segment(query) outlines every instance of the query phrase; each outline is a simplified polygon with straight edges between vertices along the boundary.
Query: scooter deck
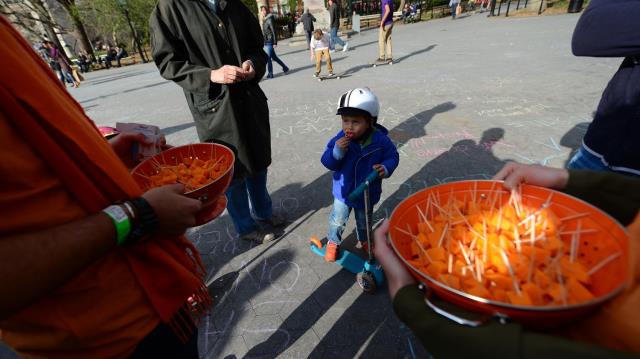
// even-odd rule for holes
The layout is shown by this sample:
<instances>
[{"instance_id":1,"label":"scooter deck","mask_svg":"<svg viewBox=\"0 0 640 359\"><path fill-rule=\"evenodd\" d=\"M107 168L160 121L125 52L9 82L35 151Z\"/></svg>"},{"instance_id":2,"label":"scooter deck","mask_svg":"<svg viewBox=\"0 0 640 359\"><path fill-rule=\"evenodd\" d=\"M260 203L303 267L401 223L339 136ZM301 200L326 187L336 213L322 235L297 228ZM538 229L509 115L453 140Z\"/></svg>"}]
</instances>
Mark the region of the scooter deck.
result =
<instances>
[{"instance_id":1,"label":"scooter deck","mask_svg":"<svg viewBox=\"0 0 640 359\"><path fill-rule=\"evenodd\" d=\"M351 272L355 274L362 272L366 262L363 258L347 250L340 249L337 257L335 263L341 266ZM310 246L312 251L323 258L326 250L326 246L319 248L312 243Z\"/></svg>"}]
</instances>

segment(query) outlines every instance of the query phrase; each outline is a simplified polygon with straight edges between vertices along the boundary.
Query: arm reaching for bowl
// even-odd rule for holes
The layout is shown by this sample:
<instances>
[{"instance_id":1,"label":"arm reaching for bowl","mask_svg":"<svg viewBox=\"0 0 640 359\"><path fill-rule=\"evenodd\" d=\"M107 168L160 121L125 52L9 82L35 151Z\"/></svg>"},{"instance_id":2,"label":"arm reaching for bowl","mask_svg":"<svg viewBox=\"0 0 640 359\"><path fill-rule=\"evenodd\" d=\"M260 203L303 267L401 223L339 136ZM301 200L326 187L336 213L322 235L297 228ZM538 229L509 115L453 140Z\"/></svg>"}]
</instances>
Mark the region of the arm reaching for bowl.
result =
<instances>
[{"instance_id":1,"label":"arm reaching for bowl","mask_svg":"<svg viewBox=\"0 0 640 359\"><path fill-rule=\"evenodd\" d=\"M628 175L624 175L612 172L602 172L583 170L574 170L560 169L536 165L528 165L512 162L507 164L494 176L493 180L504 180L504 187L510 190L522 183L556 189L590 203L606 212L624 225L630 224L638 213L640 209L640 178Z\"/></svg>"},{"instance_id":2,"label":"arm reaching for bowl","mask_svg":"<svg viewBox=\"0 0 640 359\"><path fill-rule=\"evenodd\" d=\"M501 324L494 320L475 328L460 325L437 314L427 306L424 300L424 294L388 244L387 235L389 226L387 220L374 232L374 253L384 268L395 313L412 331L431 355L437 358L469 357L482 358L535 358L547 356L552 352L554 357L571 358L631 358L636 356L629 353L618 352L593 345L569 340L563 338L524 330L518 323Z\"/></svg>"},{"instance_id":3,"label":"arm reaching for bowl","mask_svg":"<svg viewBox=\"0 0 640 359\"><path fill-rule=\"evenodd\" d=\"M565 169L559 169L537 165L526 165L514 162L509 162L492 178L495 180L503 180L505 188L510 190L515 188L521 183L525 183L554 189L561 190L566 187L569 177L569 172Z\"/></svg>"}]
</instances>

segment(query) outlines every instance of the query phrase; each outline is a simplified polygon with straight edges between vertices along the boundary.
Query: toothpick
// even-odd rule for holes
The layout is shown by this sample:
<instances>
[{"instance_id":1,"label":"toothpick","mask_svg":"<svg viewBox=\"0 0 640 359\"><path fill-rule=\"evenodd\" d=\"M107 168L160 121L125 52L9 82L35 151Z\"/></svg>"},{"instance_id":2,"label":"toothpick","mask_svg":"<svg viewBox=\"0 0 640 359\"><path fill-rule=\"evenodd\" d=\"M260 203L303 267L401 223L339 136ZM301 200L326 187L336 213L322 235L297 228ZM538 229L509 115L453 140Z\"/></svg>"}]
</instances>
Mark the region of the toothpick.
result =
<instances>
[{"instance_id":1,"label":"toothpick","mask_svg":"<svg viewBox=\"0 0 640 359\"><path fill-rule=\"evenodd\" d=\"M479 259L475 261L476 267L476 269L477 281L481 283L482 283L482 276L481 263Z\"/></svg>"},{"instance_id":2,"label":"toothpick","mask_svg":"<svg viewBox=\"0 0 640 359\"><path fill-rule=\"evenodd\" d=\"M432 203L439 211L441 215L447 214L448 212L446 211L438 204L436 202L437 200L439 204L439 202L434 195L434 202Z\"/></svg>"},{"instance_id":3,"label":"toothpick","mask_svg":"<svg viewBox=\"0 0 640 359\"><path fill-rule=\"evenodd\" d=\"M501 231L502 213L502 205L499 209L498 215L497 226L497 233L499 234Z\"/></svg>"},{"instance_id":4,"label":"toothpick","mask_svg":"<svg viewBox=\"0 0 640 359\"><path fill-rule=\"evenodd\" d=\"M534 256L535 250L535 238L534 241L532 245L532 249L530 259L530 265L528 270L527 281L529 284L531 281L535 266L534 267L535 258L535 254Z\"/></svg>"},{"instance_id":5,"label":"toothpick","mask_svg":"<svg viewBox=\"0 0 640 359\"><path fill-rule=\"evenodd\" d=\"M469 249L471 251L473 251L475 247L477 240L478 237L475 237L470 244Z\"/></svg>"},{"instance_id":6,"label":"toothpick","mask_svg":"<svg viewBox=\"0 0 640 359\"><path fill-rule=\"evenodd\" d=\"M514 289L517 295L520 296L521 294L518 282L517 281L514 271L512 267L504 249L500 248L499 249L500 253L503 260L511 276Z\"/></svg>"},{"instance_id":7,"label":"toothpick","mask_svg":"<svg viewBox=\"0 0 640 359\"><path fill-rule=\"evenodd\" d=\"M484 237L483 256L483 262L486 262L487 258L488 240L487 236L486 235L486 222L483 218L483 225Z\"/></svg>"},{"instance_id":8,"label":"toothpick","mask_svg":"<svg viewBox=\"0 0 640 359\"><path fill-rule=\"evenodd\" d=\"M473 228L467 220L465 216L463 216L459 209L456 206L455 208L458 213L462 218L467 226L471 232L478 236L484 238L486 241L486 238L484 237L473 229Z\"/></svg>"},{"instance_id":9,"label":"toothpick","mask_svg":"<svg viewBox=\"0 0 640 359\"><path fill-rule=\"evenodd\" d=\"M469 257L464 247L461 242L458 242L460 248L463 255L463 257L467 263L467 265L471 265Z\"/></svg>"},{"instance_id":10,"label":"toothpick","mask_svg":"<svg viewBox=\"0 0 640 359\"><path fill-rule=\"evenodd\" d=\"M475 277L475 275L473 267L465 249L461 242L458 242L459 245L464 258L467 264L467 266L469 266L473 276Z\"/></svg>"},{"instance_id":11,"label":"toothpick","mask_svg":"<svg viewBox=\"0 0 640 359\"><path fill-rule=\"evenodd\" d=\"M523 200L522 191L522 184L518 185L518 206L522 209Z\"/></svg>"},{"instance_id":12,"label":"toothpick","mask_svg":"<svg viewBox=\"0 0 640 359\"><path fill-rule=\"evenodd\" d=\"M418 205L416 205L416 208L423 222L426 223L432 233L436 232L427 219L424 213L423 213Z\"/></svg>"},{"instance_id":13,"label":"toothpick","mask_svg":"<svg viewBox=\"0 0 640 359\"><path fill-rule=\"evenodd\" d=\"M450 252L448 258L448 273L451 274L453 269L453 256Z\"/></svg>"},{"instance_id":14,"label":"toothpick","mask_svg":"<svg viewBox=\"0 0 640 359\"><path fill-rule=\"evenodd\" d=\"M497 182L494 181L494 183L493 181L489 191L489 194L491 194L495 191L495 187L497 183Z\"/></svg>"},{"instance_id":15,"label":"toothpick","mask_svg":"<svg viewBox=\"0 0 640 359\"><path fill-rule=\"evenodd\" d=\"M412 238L417 244L419 248L429 261L431 264L433 261L431 257L430 257L428 253L424 248L422 244L417 237L413 236Z\"/></svg>"},{"instance_id":16,"label":"toothpick","mask_svg":"<svg viewBox=\"0 0 640 359\"><path fill-rule=\"evenodd\" d=\"M590 277L592 275L601 269L609 263L622 255L622 252L618 252L611 255L600 262L590 269L587 273Z\"/></svg>"},{"instance_id":17,"label":"toothpick","mask_svg":"<svg viewBox=\"0 0 640 359\"><path fill-rule=\"evenodd\" d=\"M133 172L133 174L141 177L150 181L151 179L150 177L142 173L138 172Z\"/></svg>"},{"instance_id":18,"label":"toothpick","mask_svg":"<svg viewBox=\"0 0 640 359\"><path fill-rule=\"evenodd\" d=\"M442 245L442 243L446 233L448 232L449 224L450 223L447 223L444 228L439 239L438 243L438 247L441 247Z\"/></svg>"},{"instance_id":19,"label":"toothpick","mask_svg":"<svg viewBox=\"0 0 640 359\"><path fill-rule=\"evenodd\" d=\"M517 248L518 253L521 253L521 248L520 237L518 231L517 226L514 226L514 241L516 245L516 250Z\"/></svg>"},{"instance_id":20,"label":"toothpick","mask_svg":"<svg viewBox=\"0 0 640 359\"><path fill-rule=\"evenodd\" d=\"M566 306L567 304L567 292L562 275L561 268L557 265L555 266L556 270L556 274L558 283L561 285L562 289L562 300L564 305Z\"/></svg>"},{"instance_id":21,"label":"toothpick","mask_svg":"<svg viewBox=\"0 0 640 359\"><path fill-rule=\"evenodd\" d=\"M495 189L495 194L494 192L493 197L491 205L492 210L492 212L494 208L495 210L496 202L500 197L500 207L502 207L501 199L502 195L502 190L498 190L500 189L496 190ZM492 191L494 191L494 190L492 186ZM494 183L495 185L495 182Z\"/></svg>"},{"instance_id":22,"label":"toothpick","mask_svg":"<svg viewBox=\"0 0 640 359\"><path fill-rule=\"evenodd\" d=\"M522 244L529 244L534 243L541 240L546 238L546 235L543 233L537 236L534 241L533 241L529 239L521 239L520 242Z\"/></svg>"},{"instance_id":23,"label":"toothpick","mask_svg":"<svg viewBox=\"0 0 640 359\"><path fill-rule=\"evenodd\" d=\"M420 218L421 218L422 222L427 222L426 216L423 213L418 205L415 206Z\"/></svg>"},{"instance_id":24,"label":"toothpick","mask_svg":"<svg viewBox=\"0 0 640 359\"><path fill-rule=\"evenodd\" d=\"M417 238L417 236L410 232L407 232L407 231L400 228L396 226L394 228L400 232L410 236L412 238L418 239Z\"/></svg>"},{"instance_id":25,"label":"toothpick","mask_svg":"<svg viewBox=\"0 0 640 359\"><path fill-rule=\"evenodd\" d=\"M474 181L472 196L473 199L472 200L475 207L476 201L477 185L478 182L476 181Z\"/></svg>"},{"instance_id":26,"label":"toothpick","mask_svg":"<svg viewBox=\"0 0 640 359\"><path fill-rule=\"evenodd\" d=\"M411 233L412 238L413 236L417 237L415 234L414 236L409 223L407 223L406 226L409 233Z\"/></svg>"},{"instance_id":27,"label":"toothpick","mask_svg":"<svg viewBox=\"0 0 640 359\"><path fill-rule=\"evenodd\" d=\"M214 167L224 159L224 156L220 156L216 162L214 163L213 167Z\"/></svg>"},{"instance_id":28,"label":"toothpick","mask_svg":"<svg viewBox=\"0 0 640 359\"><path fill-rule=\"evenodd\" d=\"M572 236L571 248L570 257L570 261L571 263L575 262L579 246L580 233L581 225L581 220L578 220L577 228L575 233Z\"/></svg>"},{"instance_id":29,"label":"toothpick","mask_svg":"<svg viewBox=\"0 0 640 359\"><path fill-rule=\"evenodd\" d=\"M541 208L548 208L551 204L551 200L553 196L554 193L552 192L551 191L547 199L543 204Z\"/></svg>"},{"instance_id":30,"label":"toothpick","mask_svg":"<svg viewBox=\"0 0 640 359\"><path fill-rule=\"evenodd\" d=\"M512 190L513 205L516 211L516 214L519 219L522 215L521 213L520 202L521 199L518 196L518 194L515 190ZM520 187L521 186L517 187L520 188Z\"/></svg>"},{"instance_id":31,"label":"toothpick","mask_svg":"<svg viewBox=\"0 0 640 359\"><path fill-rule=\"evenodd\" d=\"M562 222L587 216L590 214L588 213L581 213L573 215L572 215L558 219Z\"/></svg>"},{"instance_id":32,"label":"toothpick","mask_svg":"<svg viewBox=\"0 0 640 359\"><path fill-rule=\"evenodd\" d=\"M559 235L564 235L583 234L594 233L598 232L598 230L594 228L590 229L583 229L578 232L577 230L571 230L567 231L559 232Z\"/></svg>"}]
</instances>

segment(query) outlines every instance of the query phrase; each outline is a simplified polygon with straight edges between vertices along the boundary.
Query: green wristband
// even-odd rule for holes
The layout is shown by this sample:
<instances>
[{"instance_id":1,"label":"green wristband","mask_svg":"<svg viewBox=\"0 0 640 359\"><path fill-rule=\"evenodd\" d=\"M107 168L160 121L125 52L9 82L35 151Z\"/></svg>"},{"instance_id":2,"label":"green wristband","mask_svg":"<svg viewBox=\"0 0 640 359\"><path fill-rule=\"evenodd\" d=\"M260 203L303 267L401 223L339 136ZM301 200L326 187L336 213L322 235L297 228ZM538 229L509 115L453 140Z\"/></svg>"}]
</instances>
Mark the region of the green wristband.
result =
<instances>
[{"instance_id":1,"label":"green wristband","mask_svg":"<svg viewBox=\"0 0 640 359\"><path fill-rule=\"evenodd\" d=\"M114 224L116 230L117 238L117 245L123 245L127 238L130 232L131 228L131 222L128 216L125 211L121 206L115 205L111 205L102 211L109 216Z\"/></svg>"}]
</instances>

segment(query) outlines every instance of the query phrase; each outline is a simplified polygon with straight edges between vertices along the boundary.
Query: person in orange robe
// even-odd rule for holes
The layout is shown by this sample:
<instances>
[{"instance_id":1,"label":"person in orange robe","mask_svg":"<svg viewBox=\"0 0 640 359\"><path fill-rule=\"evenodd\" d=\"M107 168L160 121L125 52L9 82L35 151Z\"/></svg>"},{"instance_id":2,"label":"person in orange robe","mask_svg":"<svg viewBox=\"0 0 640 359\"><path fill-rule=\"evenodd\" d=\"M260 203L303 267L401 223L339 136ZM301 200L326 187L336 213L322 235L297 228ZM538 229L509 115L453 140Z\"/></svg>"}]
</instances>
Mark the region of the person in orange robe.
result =
<instances>
[{"instance_id":1,"label":"person in orange robe","mask_svg":"<svg viewBox=\"0 0 640 359\"><path fill-rule=\"evenodd\" d=\"M0 17L0 99L0 339L26 358L198 357L197 348L196 321L210 303L198 252L183 235L186 229L194 225L200 202L183 195L182 185L169 185L142 192L128 171L135 164L131 157L132 143L145 141L142 136L120 135L107 142L80 106L64 89L53 73L4 17ZM123 212L124 217L112 217L106 209ZM116 224L129 223L128 229Z\"/></svg>"}]
</instances>

